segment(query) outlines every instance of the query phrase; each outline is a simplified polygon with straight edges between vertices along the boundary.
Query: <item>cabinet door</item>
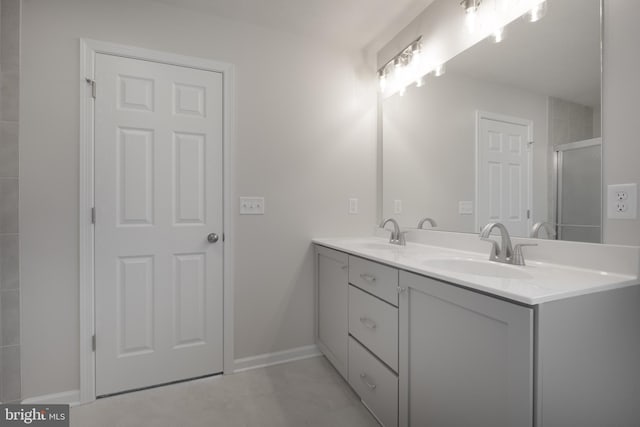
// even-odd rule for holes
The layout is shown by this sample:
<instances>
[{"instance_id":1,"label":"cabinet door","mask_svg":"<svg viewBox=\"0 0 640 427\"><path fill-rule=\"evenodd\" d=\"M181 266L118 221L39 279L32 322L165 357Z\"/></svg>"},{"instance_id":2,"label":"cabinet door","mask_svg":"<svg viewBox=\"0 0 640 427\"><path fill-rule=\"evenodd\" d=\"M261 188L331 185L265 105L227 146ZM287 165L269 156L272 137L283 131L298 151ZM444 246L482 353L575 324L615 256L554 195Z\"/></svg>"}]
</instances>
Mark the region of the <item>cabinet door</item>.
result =
<instances>
[{"instance_id":1,"label":"cabinet door","mask_svg":"<svg viewBox=\"0 0 640 427\"><path fill-rule=\"evenodd\" d=\"M491 297L411 273L400 272L400 287L407 289L400 295L399 320L400 425L419 427L530 427L533 423L533 309Z\"/></svg>"},{"instance_id":2,"label":"cabinet door","mask_svg":"<svg viewBox=\"0 0 640 427\"><path fill-rule=\"evenodd\" d=\"M348 258L347 254L316 245L315 251L317 316L316 329L316 341L320 349L343 377L347 378L348 326Z\"/></svg>"}]
</instances>

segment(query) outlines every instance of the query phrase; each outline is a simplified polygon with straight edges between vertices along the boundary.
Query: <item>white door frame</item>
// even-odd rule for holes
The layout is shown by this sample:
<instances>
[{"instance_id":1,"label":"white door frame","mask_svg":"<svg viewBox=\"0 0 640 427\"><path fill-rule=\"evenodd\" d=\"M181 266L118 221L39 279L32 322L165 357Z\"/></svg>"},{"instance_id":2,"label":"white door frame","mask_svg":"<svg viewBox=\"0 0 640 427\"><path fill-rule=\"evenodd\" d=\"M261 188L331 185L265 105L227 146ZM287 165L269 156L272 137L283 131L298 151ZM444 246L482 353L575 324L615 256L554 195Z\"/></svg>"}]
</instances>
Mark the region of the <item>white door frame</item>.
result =
<instances>
[{"instance_id":1,"label":"white door frame","mask_svg":"<svg viewBox=\"0 0 640 427\"><path fill-rule=\"evenodd\" d=\"M223 237L224 244L223 259L223 368L225 374L232 373L234 367L233 302L233 252L234 232L231 200L235 190L231 167L234 157L235 117L235 100L234 65L193 57L87 39L80 39L80 115L79 160L79 306L80 395L80 403L95 401L95 354L92 347L92 338L95 332L94 315L95 311L94 274L94 228L91 215L94 204L94 104L91 82L95 75L95 54L106 54L210 71L218 72L223 75Z\"/></svg>"},{"instance_id":2,"label":"white door frame","mask_svg":"<svg viewBox=\"0 0 640 427\"><path fill-rule=\"evenodd\" d=\"M479 168L480 130L480 123L482 119L486 119L521 125L527 127L527 140L528 184L528 198L527 203L529 211L529 217L527 220L527 227L529 231L533 224L533 152L534 143L533 126L533 121L531 120L485 111L476 110L475 145L475 218L476 232L479 232L481 227L485 225L480 223L479 212L479 196L480 192L479 183Z\"/></svg>"}]
</instances>

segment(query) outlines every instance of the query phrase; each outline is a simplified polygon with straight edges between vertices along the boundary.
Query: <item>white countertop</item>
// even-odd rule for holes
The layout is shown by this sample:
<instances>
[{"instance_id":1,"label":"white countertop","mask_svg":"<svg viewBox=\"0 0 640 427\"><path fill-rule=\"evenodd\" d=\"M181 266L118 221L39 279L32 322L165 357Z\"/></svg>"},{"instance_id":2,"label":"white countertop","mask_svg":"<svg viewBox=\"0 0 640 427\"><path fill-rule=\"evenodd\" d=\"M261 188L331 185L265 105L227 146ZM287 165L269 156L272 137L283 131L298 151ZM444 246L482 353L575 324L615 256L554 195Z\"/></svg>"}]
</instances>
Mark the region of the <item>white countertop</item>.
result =
<instances>
[{"instance_id":1,"label":"white countertop","mask_svg":"<svg viewBox=\"0 0 640 427\"><path fill-rule=\"evenodd\" d=\"M313 243L376 261L405 270L463 286L531 305L592 293L635 285L639 283L639 276L607 271L601 271L530 260L526 261L527 266L516 266L488 261L489 247L485 253L463 251L455 249L410 242L406 246L390 245L387 239L376 237L366 238L313 238ZM473 272L464 272L466 264L472 267Z\"/></svg>"}]
</instances>

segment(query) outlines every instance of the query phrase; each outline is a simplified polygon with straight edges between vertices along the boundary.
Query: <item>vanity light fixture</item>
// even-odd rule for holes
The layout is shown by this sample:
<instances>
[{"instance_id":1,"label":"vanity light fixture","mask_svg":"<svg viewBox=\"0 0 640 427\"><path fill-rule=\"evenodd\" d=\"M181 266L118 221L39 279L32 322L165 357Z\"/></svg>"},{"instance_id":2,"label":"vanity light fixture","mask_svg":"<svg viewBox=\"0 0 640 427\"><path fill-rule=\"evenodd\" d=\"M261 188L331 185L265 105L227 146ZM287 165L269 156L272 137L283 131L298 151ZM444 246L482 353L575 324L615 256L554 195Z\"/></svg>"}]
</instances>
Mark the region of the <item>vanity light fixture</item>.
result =
<instances>
[{"instance_id":1,"label":"vanity light fixture","mask_svg":"<svg viewBox=\"0 0 640 427\"><path fill-rule=\"evenodd\" d=\"M414 83L419 87L423 87L425 76L433 74L436 78L445 74L445 64L441 63L433 67L434 61L426 59L422 50L421 35L402 50L378 70L379 85L381 92L390 95L397 92L403 97L407 87ZM495 10L485 12L482 25L485 30L490 30L489 34L495 43L500 43L505 39L506 28L502 24L504 20L502 11L499 6L498 0L494 0ZM536 22L546 16L548 0L527 0L527 5L533 5L523 16L530 22ZM467 19L467 25L473 25L469 29L474 31L476 16L482 0L462 0L459 5L464 8ZM510 0L502 0L506 3Z\"/></svg>"},{"instance_id":2,"label":"vanity light fixture","mask_svg":"<svg viewBox=\"0 0 640 427\"><path fill-rule=\"evenodd\" d=\"M418 87L423 85L422 78L427 72L424 68L422 57L421 36L420 36L401 51L383 66L378 71L378 76L380 89L383 93L388 90L393 93L398 92L402 96L408 86L415 82Z\"/></svg>"}]
</instances>

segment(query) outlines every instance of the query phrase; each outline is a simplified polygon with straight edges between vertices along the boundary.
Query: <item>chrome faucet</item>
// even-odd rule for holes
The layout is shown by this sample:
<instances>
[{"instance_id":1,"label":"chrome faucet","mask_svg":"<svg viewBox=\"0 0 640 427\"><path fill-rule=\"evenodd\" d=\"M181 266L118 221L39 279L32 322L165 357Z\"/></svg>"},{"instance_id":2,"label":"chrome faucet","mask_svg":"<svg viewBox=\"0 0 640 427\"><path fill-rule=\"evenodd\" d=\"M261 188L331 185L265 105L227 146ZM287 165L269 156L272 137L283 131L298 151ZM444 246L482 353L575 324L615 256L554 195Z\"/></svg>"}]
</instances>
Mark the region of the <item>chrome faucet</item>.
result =
<instances>
[{"instance_id":1,"label":"chrome faucet","mask_svg":"<svg viewBox=\"0 0 640 427\"><path fill-rule=\"evenodd\" d=\"M387 223L391 222L393 224L394 228L390 235L389 243L399 245L406 245L406 238L405 236L406 232L401 232L399 225L396 220L392 218L387 219L382 221L379 227L384 229Z\"/></svg>"},{"instance_id":2,"label":"chrome faucet","mask_svg":"<svg viewBox=\"0 0 640 427\"><path fill-rule=\"evenodd\" d=\"M431 228L436 227L437 227L437 225L436 221L431 218L427 217L425 217L419 221L417 227L418 229L422 229L425 222L430 224Z\"/></svg>"},{"instance_id":3,"label":"chrome faucet","mask_svg":"<svg viewBox=\"0 0 640 427\"><path fill-rule=\"evenodd\" d=\"M489 260L508 263L513 255L513 248L509 234L505 226L502 223L497 222L493 223L490 223L485 226L480 233L480 239L492 243ZM496 241L490 239L490 234L495 227L500 231L501 237L501 244L499 248Z\"/></svg>"},{"instance_id":4,"label":"chrome faucet","mask_svg":"<svg viewBox=\"0 0 640 427\"><path fill-rule=\"evenodd\" d=\"M531 238L539 238L539 233L541 228L544 228L548 239L555 239L556 233L552 225L548 222L538 222L533 225L530 235Z\"/></svg>"},{"instance_id":5,"label":"chrome faucet","mask_svg":"<svg viewBox=\"0 0 640 427\"><path fill-rule=\"evenodd\" d=\"M517 244L514 249L508 232L505 226L498 222L487 224L480 233L480 239L492 243L489 259L493 261L516 265L524 266L525 262L522 250L522 247L529 246L537 246L537 244ZM496 241L490 238L490 234L494 228L500 229L501 239L501 244L499 248Z\"/></svg>"}]
</instances>

